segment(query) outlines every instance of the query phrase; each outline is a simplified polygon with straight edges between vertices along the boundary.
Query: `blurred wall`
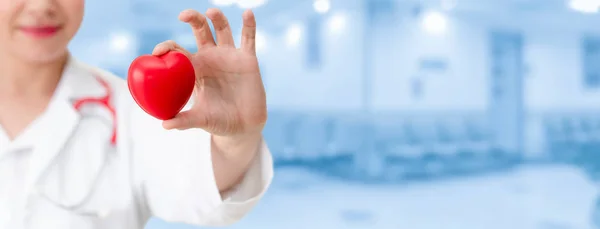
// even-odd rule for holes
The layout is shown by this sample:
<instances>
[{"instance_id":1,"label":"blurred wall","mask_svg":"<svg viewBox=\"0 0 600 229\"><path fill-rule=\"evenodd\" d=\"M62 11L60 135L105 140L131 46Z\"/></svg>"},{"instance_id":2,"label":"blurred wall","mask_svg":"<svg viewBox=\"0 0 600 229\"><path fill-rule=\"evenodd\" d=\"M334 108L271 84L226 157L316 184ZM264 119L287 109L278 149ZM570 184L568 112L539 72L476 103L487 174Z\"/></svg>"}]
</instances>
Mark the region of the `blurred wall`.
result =
<instances>
[{"instance_id":1,"label":"blurred wall","mask_svg":"<svg viewBox=\"0 0 600 229\"><path fill-rule=\"evenodd\" d=\"M447 34L430 34L424 30L419 22L420 18L410 15L404 15L394 18L394 22L389 24L388 31L382 31L386 40L381 42L375 42L380 50L386 50L374 56L379 63L375 69L375 103L378 109L387 110L435 110L482 111L486 109L488 88L487 83L488 67L487 58L487 36L485 28L468 24L460 20L451 19L448 25ZM445 62L446 67L441 69L427 69L421 61L438 61ZM421 84L421 96L414 96L411 87L416 82Z\"/></svg>"},{"instance_id":2,"label":"blurred wall","mask_svg":"<svg viewBox=\"0 0 600 229\"><path fill-rule=\"evenodd\" d=\"M561 33L558 31L529 31L527 34L527 45L525 50L526 62L529 67L526 83L526 104L529 109L535 111L554 111L567 109L586 110L592 109L599 110L600 90L596 89L587 89L584 84L583 74L582 47L582 41L583 33L576 34L572 33ZM550 69L549 66L555 66Z\"/></svg>"},{"instance_id":3,"label":"blurred wall","mask_svg":"<svg viewBox=\"0 0 600 229\"><path fill-rule=\"evenodd\" d=\"M561 23L560 15L553 18L543 26L527 26L522 24L522 18L501 17L501 21L484 15L461 12L449 14L448 29L445 34L431 34L423 30L421 21L423 13L417 15L409 8L396 7L394 14L366 29L363 1L354 0L336 8L326 15L320 16L322 61L320 67L310 68L306 66L308 21L311 14L305 12L289 22L299 28L301 34L299 41L291 42L286 28L272 29L275 19L269 15L257 13L259 28L264 30L264 48L259 54L264 64L262 68L269 94L270 108L292 110L358 110L363 106L364 76L373 77L371 102L376 110L428 111L433 110L484 111L488 104L488 79L489 72L488 31L495 27L523 30L525 35L526 106L530 112L559 110L564 108L583 109L593 109L600 96L599 89L585 89L582 78L582 48L581 39L583 34L600 30L588 25ZM113 1L87 1L86 18L81 30L71 45L75 55L92 64L122 71L137 54L133 47L137 43L131 43L122 50L115 50L107 47L121 36L135 36L149 28L162 29L172 38L191 48L194 44L186 25L177 21L177 13L184 8L197 8L202 11L209 6L206 2L198 3L188 1L167 7L158 3L155 8L133 11L129 9L140 4L153 6L145 1ZM365 36L369 38L371 65L364 66L364 41ZM446 65L443 69L422 69L430 61L439 61ZM240 10L225 9L232 19L232 24L238 24ZM547 17L539 15L526 21L533 23ZM145 14L132 17L136 12ZM548 68L544 66L561 66L556 68ZM565 15L563 21L571 19Z\"/></svg>"}]
</instances>

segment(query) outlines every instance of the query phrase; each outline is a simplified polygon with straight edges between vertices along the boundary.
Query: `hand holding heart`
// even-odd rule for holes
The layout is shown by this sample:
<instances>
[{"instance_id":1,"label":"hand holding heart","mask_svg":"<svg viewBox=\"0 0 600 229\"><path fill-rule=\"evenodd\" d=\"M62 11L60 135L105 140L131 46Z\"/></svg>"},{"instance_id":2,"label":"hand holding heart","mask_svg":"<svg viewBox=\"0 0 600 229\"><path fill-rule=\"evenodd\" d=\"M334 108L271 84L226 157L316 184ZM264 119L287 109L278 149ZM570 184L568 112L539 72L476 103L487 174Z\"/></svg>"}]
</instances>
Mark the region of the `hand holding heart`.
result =
<instances>
[{"instance_id":1,"label":"hand holding heart","mask_svg":"<svg viewBox=\"0 0 600 229\"><path fill-rule=\"evenodd\" d=\"M198 48L198 53L191 53L172 41L166 41L157 45L151 55L160 56L166 63L169 59L177 59L178 52L186 56L190 61L195 73L195 77L185 75L186 64L179 64L179 75L173 76L178 70L171 71L170 77L178 77L171 79L185 82L195 78L195 83L193 97L193 105L190 110L179 113L174 118L163 121L163 127L167 129L177 129L202 128L215 135L226 136L237 135L251 132L260 133L266 121L267 116L265 91L261 77L255 49L256 22L253 13L249 10L244 13L241 46L238 50L235 46L230 26L227 19L219 9L209 9L206 14L214 25L217 41L215 41L206 18L195 10L186 10L180 14L179 19L191 26ZM185 93L186 89L183 82L180 89ZM181 101L175 101L174 105L181 105Z\"/></svg>"}]
</instances>

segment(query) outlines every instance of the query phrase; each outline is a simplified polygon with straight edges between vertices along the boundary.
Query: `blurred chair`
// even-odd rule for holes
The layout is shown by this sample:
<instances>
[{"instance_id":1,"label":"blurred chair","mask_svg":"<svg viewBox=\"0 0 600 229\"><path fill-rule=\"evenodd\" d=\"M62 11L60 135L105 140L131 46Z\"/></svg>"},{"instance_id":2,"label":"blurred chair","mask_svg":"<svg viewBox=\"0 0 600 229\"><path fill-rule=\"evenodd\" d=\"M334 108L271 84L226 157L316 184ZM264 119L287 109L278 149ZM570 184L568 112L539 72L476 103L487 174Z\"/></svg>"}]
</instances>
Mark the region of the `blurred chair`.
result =
<instances>
[{"instance_id":1,"label":"blurred chair","mask_svg":"<svg viewBox=\"0 0 600 229\"><path fill-rule=\"evenodd\" d=\"M593 118L588 116L585 116L581 117L577 120L578 126L576 133L576 138L581 145L581 151L584 152L592 150L596 150L597 136L595 135L594 128Z\"/></svg>"},{"instance_id":2,"label":"blurred chair","mask_svg":"<svg viewBox=\"0 0 600 229\"><path fill-rule=\"evenodd\" d=\"M356 179L361 177L365 174L359 174L363 171L355 167L357 166L356 160L360 160L358 155L365 152L361 151L364 147L364 121L357 115L345 115L342 117L336 118L334 122L328 124L332 131L331 140L327 142L326 151L328 149L327 158L324 162L328 164L329 169L337 175L351 179Z\"/></svg>"},{"instance_id":3,"label":"blurred chair","mask_svg":"<svg viewBox=\"0 0 600 229\"><path fill-rule=\"evenodd\" d=\"M435 123L435 133L436 139L434 143L433 151L441 157L445 163L450 163L450 161L458 155L459 151L459 147L458 136L455 132L456 130L452 119L445 119L441 120L437 120Z\"/></svg>"},{"instance_id":4,"label":"blurred chair","mask_svg":"<svg viewBox=\"0 0 600 229\"><path fill-rule=\"evenodd\" d=\"M579 149L584 148L585 148L587 144L591 143L593 139L592 140L592 135L590 133L591 125L590 127L589 121L584 117L580 116L576 116L571 118L570 117L569 121L572 133L572 139Z\"/></svg>"},{"instance_id":5,"label":"blurred chair","mask_svg":"<svg viewBox=\"0 0 600 229\"><path fill-rule=\"evenodd\" d=\"M359 146L354 146L350 143L356 143L359 133L359 128L351 128L350 124L345 126L340 117L330 117L332 116L323 118L324 142L323 148L319 160L323 165L330 165L340 163L347 165L352 161L354 153L355 153Z\"/></svg>"},{"instance_id":6,"label":"blurred chair","mask_svg":"<svg viewBox=\"0 0 600 229\"><path fill-rule=\"evenodd\" d=\"M345 119L341 118L336 120L334 124L332 124L332 138L330 142L328 142L328 149L335 152L335 157L348 159L353 157L361 147L362 143L362 125L359 120L351 119ZM329 152L328 155L332 155Z\"/></svg>"},{"instance_id":7,"label":"blurred chair","mask_svg":"<svg viewBox=\"0 0 600 229\"><path fill-rule=\"evenodd\" d=\"M332 158L336 156L337 156L338 152L339 152L338 147L335 141L335 136L337 127L339 124L339 120L333 117L326 117L323 124L324 125L325 135L325 139L326 145L323 153L323 157L328 158Z\"/></svg>"},{"instance_id":8,"label":"blurred chair","mask_svg":"<svg viewBox=\"0 0 600 229\"><path fill-rule=\"evenodd\" d=\"M559 119L559 134L562 146L556 150L557 155L560 161L572 163L573 162L577 163L581 163L581 159L579 155L580 151L580 142L584 141L580 136L576 136L576 130L575 123L572 117L564 116Z\"/></svg>"},{"instance_id":9,"label":"blurred chair","mask_svg":"<svg viewBox=\"0 0 600 229\"><path fill-rule=\"evenodd\" d=\"M446 140L451 142L456 147L456 151L451 157L447 159L449 173L450 172L454 174L459 174L477 171L480 168L484 165L485 157L483 157L488 149L484 141L473 141L467 133L466 126L461 117L456 119L447 120L439 130L441 134L448 136Z\"/></svg>"},{"instance_id":10,"label":"blurred chair","mask_svg":"<svg viewBox=\"0 0 600 229\"><path fill-rule=\"evenodd\" d=\"M297 126L294 143L296 144L296 150L295 159L302 161L313 166L317 164L320 164L319 161L325 159L325 154L328 142L327 141L327 125L326 127L327 117L324 115L318 115L312 114L304 117L302 123Z\"/></svg>"},{"instance_id":11,"label":"blurred chair","mask_svg":"<svg viewBox=\"0 0 600 229\"><path fill-rule=\"evenodd\" d=\"M297 114L290 118L286 125L284 134L285 138L285 145L286 147L282 156L283 160L291 160L289 161L297 160L299 157L298 152L299 154L298 147L299 143L297 141L299 137L299 132L305 117L303 114Z\"/></svg>"},{"instance_id":12,"label":"blurred chair","mask_svg":"<svg viewBox=\"0 0 600 229\"><path fill-rule=\"evenodd\" d=\"M555 117L546 117L544 120L544 126L546 138L548 152L551 156L552 160L559 162L564 162L569 161L566 156L568 152L572 149L572 146L568 140L566 134L563 130L562 119Z\"/></svg>"},{"instance_id":13,"label":"blurred chair","mask_svg":"<svg viewBox=\"0 0 600 229\"><path fill-rule=\"evenodd\" d=\"M379 119L374 126L375 150L384 156L385 163L386 179L402 179L406 174L412 162L416 161L418 157L416 151L419 151L412 145L407 143L405 136L403 117L395 117L397 118Z\"/></svg>"},{"instance_id":14,"label":"blurred chair","mask_svg":"<svg viewBox=\"0 0 600 229\"><path fill-rule=\"evenodd\" d=\"M590 117L590 129L592 141L596 143L594 144L600 144L600 114L597 114Z\"/></svg>"},{"instance_id":15,"label":"blurred chair","mask_svg":"<svg viewBox=\"0 0 600 229\"><path fill-rule=\"evenodd\" d=\"M441 155L437 152L435 150L436 137L434 120L430 118L422 118L418 119L414 119L411 121L404 124L404 141L400 151L402 155L405 155L413 159L407 169L407 174L409 177L422 178L426 178L432 175L437 176L443 173L444 165Z\"/></svg>"},{"instance_id":16,"label":"blurred chair","mask_svg":"<svg viewBox=\"0 0 600 229\"><path fill-rule=\"evenodd\" d=\"M436 176L443 175L448 168L448 160L458 153L457 148L450 140L451 136L447 135L443 136L439 133L441 127L439 122L438 117L430 117L417 121L416 129L424 151L421 162L427 174Z\"/></svg>"},{"instance_id":17,"label":"blurred chair","mask_svg":"<svg viewBox=\"0 0 600 229\"><path fill-rule=\"evenodd\" d=\"M303 121L303 117L301 114L285 113L279 117L280 114L270 114L269 118L265 127L265 138L268 142L271 151L273 155L275 166L282 166L299 165L300 163L298 156L297 141L296 143L298 132Z\"/></svg>"},{"instance_id":18,"label":"blurred chair","mask_svg":"<svg viewBox=\"0 0 600 229\"><path fill-rule=\"evenodd\" d=\"M467 138L467 143L466 141L467 148L471 149L477 153L476 158L480 159L479 164L486 169L491 169L499 166L503 167L508 160L510 160L510 154L500 147L495 145L493 139L493 134L490 129L490 127L483 117L473 118L468 116L465 122L465 126Z\"/></svg>"},{"instance_id":19,"label":"blurred chair","mask_svg":"<svg viewBox=\"0 0 600 229\"><path fill-rule=\"evenodd\" d=\"M403 141L403 125L402 120L403 119L399 118L394 120L378 120L374 125L374 130L375 146L376 150L381 152L386 155L395 160L404 160L408 159L407 155L402 155L401 151L399 147Z\"/></svg>"},{"instance_id":20,"label":"blurred chair","mask_svg":"<svg viewBox=\"0 0 600 229\"><path fill-rule=\"evenodd\" d=\"M263 131L263 135L265 140L266 141L273 156L276 161L280 159L285 154L286 148L288 148L285 136L286 136L286 130L288 122L290 117L282 112L269 112L269 117Z\"/></svg>"},{"instance_id":21,"label":"blurred chair","mask_svg":"<svg viewBox=\"0 0 600 229\"><path fill-rule=\"evenodd\" d=\"M594 119L590 117L583 117L578 120L578 127L576 131L575 137L578 148L577 158L576 163L581 165L588 174L594 179L599 178L600 172L600 155L598 152L600 145L598 141L598 137L597 132L594 128Z\"/></svg>"},{"instance_id":22,"label":"blurred chair","mask_svg":"<svg viewBox=\"0 0 600 229\"><path fill-rule=\"evenodd\" d=\"M575 124L577 124L573 121L573 117L568 116L564 116L560 119L561 131L565 139L565 140L571 143L576 143L575 136Z\"/></svg>"},{"instance_id":23,"label":"blurred chair","mask_svg":"<svg viewBox=\"0 0 600 229\"><path fill-rule=\"evenodd\" d=\"M592 142L589 147L590 148L583 152L586 152L587 160L590 163L586 169L588 173L593 180L600 180L600 154L597 149L600 149L600 114L590 117L590 133L592 140Z\"/></svg>"},{"instance_id":24,"label":"blurred chair","mask_svg":"<svg viewBox=\"0 0 600 229\"><path fill-rule=\"evenodd\" d=\"M425 150L423 144L423 142L418 133L416 129L415 124L413 120L408 120L403 123L402 127L402 139L396 143L393 151L395 157L401 157L413 161L418 160L422 158Z\"/></svg>"}]
</instances>

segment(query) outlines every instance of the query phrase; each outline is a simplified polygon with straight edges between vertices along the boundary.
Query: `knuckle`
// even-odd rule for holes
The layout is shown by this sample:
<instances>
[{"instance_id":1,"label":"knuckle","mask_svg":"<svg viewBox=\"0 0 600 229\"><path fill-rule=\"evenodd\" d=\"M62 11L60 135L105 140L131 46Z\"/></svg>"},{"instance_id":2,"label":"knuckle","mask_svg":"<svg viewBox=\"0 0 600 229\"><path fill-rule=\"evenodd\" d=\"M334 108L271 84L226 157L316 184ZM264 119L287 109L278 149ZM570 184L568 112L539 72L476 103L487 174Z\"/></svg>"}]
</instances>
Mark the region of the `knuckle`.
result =
<instances>
[{"instance_id":1,"label":"knuckle","mask_svg":"<svg viewBox=\"0 0 600 229\"><path fill-rule=\"evenodd\" d=\"M229 24L227 20L223 20L223 21L220 22L222 23L218 23L215 27L216 30L221 31L225 30L229 28Z\"/></svg>"},{"instance_id":2,"label":"knuckle","mask_svg":"<svg viewBox=\"0 0 600 229\"><path fill-rule=\"evenodd\" d=\"M256 33L252 31L247 31L244 33L244 37L251 39L255 39L256 37Z\"/></svg>"},{"instance_id":3,"label":"knuckle","mask_svg":"<svg viewBox=\"0 0 600 229\"><path fill-rule=\"evenodd\" d=\"M199 20L199 21L191 25L192 27L192 29L197 30L201 32L205 32L209 27L206 21L204 20Z\"/></svg>"}]
</instances>

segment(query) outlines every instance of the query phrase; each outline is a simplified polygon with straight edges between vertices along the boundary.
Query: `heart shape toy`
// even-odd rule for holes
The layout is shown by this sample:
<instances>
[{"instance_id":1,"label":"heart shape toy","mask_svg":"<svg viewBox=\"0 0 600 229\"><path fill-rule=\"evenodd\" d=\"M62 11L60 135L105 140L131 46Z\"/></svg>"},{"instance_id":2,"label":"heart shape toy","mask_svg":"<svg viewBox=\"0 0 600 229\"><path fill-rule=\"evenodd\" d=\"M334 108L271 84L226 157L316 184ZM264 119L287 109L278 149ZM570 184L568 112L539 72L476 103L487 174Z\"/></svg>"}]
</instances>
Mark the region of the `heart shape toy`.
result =
<instances>
[{"instance_id":1,"label":"heart shape toy","mask_svg":"<svg viewBox=\"0 0 600 229\"><path fill-rule=\"evenodd\" d=\"M154 117L161 120L166 120L174 118L184 107L189 100L193 92L195 85L195 75L194 68L190 60L182 53L172 51L160 56L146 55L140 56L133 61L129 67L127 80L129 90L135 101L145 112Z\"/></svg>"}]
</instances>

